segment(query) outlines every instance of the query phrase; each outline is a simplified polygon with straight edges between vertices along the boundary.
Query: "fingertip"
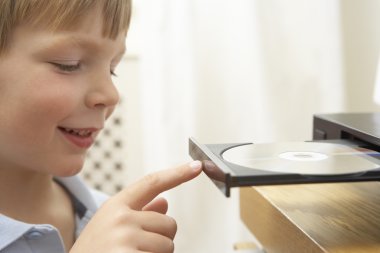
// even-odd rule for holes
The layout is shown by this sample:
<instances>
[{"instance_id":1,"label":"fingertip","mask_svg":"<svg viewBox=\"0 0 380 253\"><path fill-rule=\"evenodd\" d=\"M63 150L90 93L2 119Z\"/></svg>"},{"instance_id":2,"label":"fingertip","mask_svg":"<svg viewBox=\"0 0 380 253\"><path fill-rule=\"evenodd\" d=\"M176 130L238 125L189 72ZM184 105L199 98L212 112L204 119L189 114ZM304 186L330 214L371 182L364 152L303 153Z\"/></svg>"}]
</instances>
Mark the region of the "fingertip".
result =
<instances>
[{"instance_id":1,"label":"fingertip","mask_svg":"<svg viewBox=\"0 0 380 253\"><path fill-rule=\"evenodd\" d=\"M196 161L193 161L189 163L189 167L195 171L200 171L202 168L202 162L198 160L194 160Z\"/></svg>"}]
</instances>

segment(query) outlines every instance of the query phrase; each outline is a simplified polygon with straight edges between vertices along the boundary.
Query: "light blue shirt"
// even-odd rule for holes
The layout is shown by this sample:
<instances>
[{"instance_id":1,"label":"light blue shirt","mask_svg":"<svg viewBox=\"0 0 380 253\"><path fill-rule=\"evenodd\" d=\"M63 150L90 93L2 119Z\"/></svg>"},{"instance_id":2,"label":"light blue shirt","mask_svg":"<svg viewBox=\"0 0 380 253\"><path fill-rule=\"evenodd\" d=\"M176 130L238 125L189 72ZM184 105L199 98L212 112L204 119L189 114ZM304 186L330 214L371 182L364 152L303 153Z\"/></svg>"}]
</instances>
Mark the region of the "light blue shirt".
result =
<instances>
[{"instance_id":1,"label":"light blue shirt","mask_svg":"<svg viewBox=\"0 0 380 253\"><path fill-rule=\"evenodd\" d=\"M58 230L50 224L30 224L15 220L6 216L0 214L0 253L65 253L64 243ZM86 186L78 176L72 176L74 177L60 178L56 178L57 182L66 188L71 195L75 211L76 211L76 221L75 236L78 237L80 233L99 207L108 197L104 194L91 189Z\"/></svg>"}]
</instances>

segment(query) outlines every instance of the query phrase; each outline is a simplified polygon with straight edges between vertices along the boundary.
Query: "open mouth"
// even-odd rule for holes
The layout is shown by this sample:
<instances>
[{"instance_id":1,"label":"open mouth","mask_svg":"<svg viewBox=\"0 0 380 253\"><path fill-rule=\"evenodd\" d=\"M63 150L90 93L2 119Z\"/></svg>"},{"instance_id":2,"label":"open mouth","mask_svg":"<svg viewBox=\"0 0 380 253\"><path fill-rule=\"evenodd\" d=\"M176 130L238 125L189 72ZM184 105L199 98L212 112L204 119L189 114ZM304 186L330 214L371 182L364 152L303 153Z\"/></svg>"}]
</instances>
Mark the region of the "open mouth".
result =
<instances>
[{"instance_id":1,"label":"open mouth","mask_svg":"<svg viewBox=\"0 0 380 253\"><path fill-rule=\"evenodd\" d=\"M63 127L58 127L61 131L67 134L73 135L76 136L86 138L91 136L93 132L92 130L84 129L75 129Z\"/></svg>"},{"instance_id":2,"label":"open mouth","mask_svg":"<svg viewBox=\"0 0 380 253\"><path fill-rule=\"evenodd\" d=\"M77 128L79 129L64 127L58 127L58 128L65 138L71 143L80 148L84 148L86 149L90 147L93 143L94 142L95 134L98 130L95 128Z\"/></svg>"}]
</instances>

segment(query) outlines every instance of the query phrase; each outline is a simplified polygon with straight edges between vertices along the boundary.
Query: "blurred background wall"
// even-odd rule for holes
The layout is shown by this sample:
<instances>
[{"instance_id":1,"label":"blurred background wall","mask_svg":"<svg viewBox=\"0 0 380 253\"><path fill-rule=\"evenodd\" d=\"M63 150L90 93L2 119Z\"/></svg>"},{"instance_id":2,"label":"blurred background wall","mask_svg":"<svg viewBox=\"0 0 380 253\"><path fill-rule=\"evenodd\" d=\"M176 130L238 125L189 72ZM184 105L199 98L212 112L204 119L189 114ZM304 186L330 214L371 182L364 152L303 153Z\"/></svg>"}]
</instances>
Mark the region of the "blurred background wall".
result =
<instances>
[{"instance_id":1,"label":"blurred background wall","mask_svg":"<svg viewBox=\"0 0 380 253\"><path fill-rule=\"evenodd\" d=\"M176 165L190 160L187 148L188 138L192 136L202 143L302 141L311 139L312 121L313 114L341 112L376 112L378 108L373 99L380 40L380 0L291 0L287 1L275 0L191 0L136 0L132 25L127 41L128 52L116 72L118 76L115 80L122 96L121 104L97 144L91 151L83 175L90 184L111 194L147 173ZM238 189L233 190L231 199L225 198L205 176L196 179L164 194L170 201L169 214L177 219L179 229L176 239L176 253L230 253L235 242L255 240L246 230L239 217Z\"/></svg>"}]
</instances>

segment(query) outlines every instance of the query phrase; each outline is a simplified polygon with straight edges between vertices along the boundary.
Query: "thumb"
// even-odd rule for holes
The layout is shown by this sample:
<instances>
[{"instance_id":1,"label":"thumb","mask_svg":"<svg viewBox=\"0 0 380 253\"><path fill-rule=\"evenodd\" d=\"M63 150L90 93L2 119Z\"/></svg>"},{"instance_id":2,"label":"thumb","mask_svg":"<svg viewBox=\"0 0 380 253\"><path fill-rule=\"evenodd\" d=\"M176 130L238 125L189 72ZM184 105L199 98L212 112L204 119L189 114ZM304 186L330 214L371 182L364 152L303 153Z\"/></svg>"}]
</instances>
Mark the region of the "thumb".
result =
<instances>
[{"instance_id":1,"label":"thumb","mask_svg":"<svg viewBox=\"0 0 380 253\"><path fill-rule=\"evenodd\" d=\"M159 171L145 176L141 179L123 190L114 196L131 208L135 210L140 210L154 199L158 195L163 192L175 187L194 178L200 174L202 170L202 165L200 161L194 161L175 168Z\"/></svg>"}]
</instances>

